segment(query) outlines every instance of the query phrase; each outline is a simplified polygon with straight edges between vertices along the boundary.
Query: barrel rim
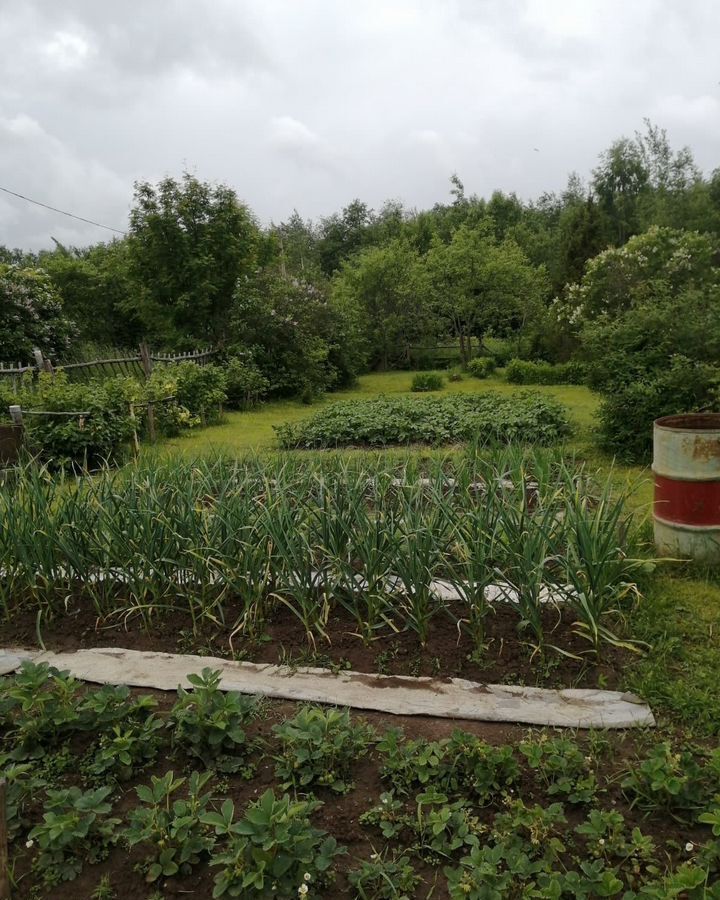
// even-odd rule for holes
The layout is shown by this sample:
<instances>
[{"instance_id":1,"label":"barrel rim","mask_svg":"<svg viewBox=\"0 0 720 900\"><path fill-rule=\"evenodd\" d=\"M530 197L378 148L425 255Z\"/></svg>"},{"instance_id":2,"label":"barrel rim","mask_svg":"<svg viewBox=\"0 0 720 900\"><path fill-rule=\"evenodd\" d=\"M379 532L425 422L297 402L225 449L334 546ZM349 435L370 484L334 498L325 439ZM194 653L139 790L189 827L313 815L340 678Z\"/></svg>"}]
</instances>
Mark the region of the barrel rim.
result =
<instances>
[{"instance_id":1,"label":"barrel rim","mask_svg":"<svg viewBox=\"0 0 720 900\"><path fill-rule=\"evenodd\" d=\"M694 432L720 432L720 413L688 413L660 417L653 422L656 428L679 433Z\"/></svg>"}]
</instances>

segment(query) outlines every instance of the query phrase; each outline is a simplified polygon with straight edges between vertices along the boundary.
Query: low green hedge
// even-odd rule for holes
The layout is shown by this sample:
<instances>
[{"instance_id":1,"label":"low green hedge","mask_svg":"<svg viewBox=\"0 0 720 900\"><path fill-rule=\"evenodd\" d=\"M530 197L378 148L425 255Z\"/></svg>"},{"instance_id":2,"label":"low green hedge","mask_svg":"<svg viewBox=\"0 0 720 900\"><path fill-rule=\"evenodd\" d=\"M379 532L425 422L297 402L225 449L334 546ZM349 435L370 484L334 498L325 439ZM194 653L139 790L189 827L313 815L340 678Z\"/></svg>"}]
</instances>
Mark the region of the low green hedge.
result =
<instances>
[{"instance_id":1,"label":"low green hedge","mask_svg":"<svg viewBox=\"0 0 720 900\"><path fill-rule=\"evenodd\" d=\"M480 394L452 394L442 397L422 398L402 397L333 403L304 421L274 426L281 448L319 449L352 446L381 446L419 443L437 445L473 440L490 444L552 444L571 432L566 409L554 400L535 393L524 393L512 398L484 392Z\"/></svg>"},{"instance_id":2,"label":"low green hedge","mask_svg":"<svg viewBox=\"0 0 720 900\"><path fill-rule=\"evenodd\" d=\"M513 359L506 365L505 376L507 381L516 384L552 385L559 384L584 384L587 376L586 368L582 363L570 362L559 364Z\"/></svg>"}]
</instances>

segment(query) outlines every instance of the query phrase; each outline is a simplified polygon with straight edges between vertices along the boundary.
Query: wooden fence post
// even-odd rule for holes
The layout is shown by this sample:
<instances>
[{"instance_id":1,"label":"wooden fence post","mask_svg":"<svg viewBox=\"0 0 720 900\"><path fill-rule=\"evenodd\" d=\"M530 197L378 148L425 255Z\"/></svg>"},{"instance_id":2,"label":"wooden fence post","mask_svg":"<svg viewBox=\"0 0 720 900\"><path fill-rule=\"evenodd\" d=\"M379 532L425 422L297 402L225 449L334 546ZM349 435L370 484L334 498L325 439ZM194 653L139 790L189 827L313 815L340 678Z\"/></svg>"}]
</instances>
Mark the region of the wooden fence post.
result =
<instances>
[{"instance_id":1,"label":"wooden fence post","mask_svg":"<svg viewBox=\"0 0 720 900\"><path fill-rule=\"evenodd\" d=\"M150 349L147 343L144 340L140 345L139 349L141 365L146 379L149 379L151 375L153 366L151 356Z\"/></svg>"},{"instance_id":2,"label":"wooden fence post","mask_svg":"<svg viewBox=\"0 0 720 900\"><path fill-rule=\"evenodd\" d=\"M10 878L9 871L8 838L6 807L6 782L5 778L0 778L0 900L10 900Z\"/></svg>"},{"instance_id":3,"label":"wooden fence post","mask_svg":"<svg viewBox=\"0 0 720 900\"><path fill-rule=\"evenodd\" d=\"M14 425L22 427L23 423L22 410L20 405L11 405L9 408L10 415L13 421Z\"/></svg>"},{"instance_id":4,"label":"wooden fence post","mask_svg":"<svg viewBox=\"0 0 720 900\"><path fill-rule=\"evenodd\" d=\"M151 357L150 349L147 343L142 341L139 348L141 365L145 376L146 381L150 379L152 372L153 365ZM154 443L156 438L156 433L153 402L149 401L147 407L147 412L148 434L150 441Z\"/></svg>"}]
</instances>

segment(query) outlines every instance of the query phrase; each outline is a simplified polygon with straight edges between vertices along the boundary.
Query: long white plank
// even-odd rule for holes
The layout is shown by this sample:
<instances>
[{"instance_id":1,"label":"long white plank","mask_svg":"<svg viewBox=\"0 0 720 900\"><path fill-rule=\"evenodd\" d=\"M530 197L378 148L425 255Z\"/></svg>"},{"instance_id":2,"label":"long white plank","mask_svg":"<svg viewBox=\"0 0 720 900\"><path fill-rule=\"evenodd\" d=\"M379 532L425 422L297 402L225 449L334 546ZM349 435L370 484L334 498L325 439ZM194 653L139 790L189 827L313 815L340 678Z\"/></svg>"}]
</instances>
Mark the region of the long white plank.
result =
<instances>
[{"instance_id":1,"label":"long white plank","mask_svg":"<svg viewBox=\"0 0 720 900\"><path fill-rule=\"evenodd\" d=\"M298 668L230 661L221 658L108 648L94 648L63 653L47 652L22 655L69 672L79 679L100 684L118 684L169 691L188 686L187 675L200 673L206 667L222 672L221 689L276 698L337 705L401 715L420 715L445 718L579 728L625 728L655 725L655 720L649 706L632 694L613 691L588 689L549 689L509 685L485 685L461 679L377 675L346 671L336 673L320 668ZM7 659L14 652L14 667L20 664L20 652L8 651Z\"/></svg>"}]
</instances>

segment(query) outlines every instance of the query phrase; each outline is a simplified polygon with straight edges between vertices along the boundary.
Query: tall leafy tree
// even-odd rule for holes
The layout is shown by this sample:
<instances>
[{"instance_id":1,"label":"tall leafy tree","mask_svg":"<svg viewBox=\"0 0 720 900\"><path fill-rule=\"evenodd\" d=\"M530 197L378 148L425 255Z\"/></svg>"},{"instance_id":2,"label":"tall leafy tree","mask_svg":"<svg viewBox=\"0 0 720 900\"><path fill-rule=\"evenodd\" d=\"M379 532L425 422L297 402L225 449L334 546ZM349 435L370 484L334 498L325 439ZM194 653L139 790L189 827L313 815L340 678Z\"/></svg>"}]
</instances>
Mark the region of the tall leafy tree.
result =
<instances>
[{"instance_id":1,"label":"tall leafy tree","mask_svg":"<svg viewBox=\"0 0 720 900\"><path fill-rule=\"evenodd\" d=\"M410 348L434 330L424 282L420 275L421 259L410 243L402 239L395 239L384 246L368 248L344 265L333 281L333 295L338 303L356 303L362 311L372 364L384 369L394 364L407 362L410 355Z\"/></svg>"},{"instance_id":2,"label":"tall leafy tree","mask_svg":"<svg viewBox=\"0 0 720 900\"><path fill-rule=\"evenodd\" d=\"M549 289L548 279L544 269L533 267L517 244L510 240L497 243L492 233L492 225L488 222L483 228L474 228L464 225L457 229L448 245L436 238L426 257L424 271L428 293L432 298L432 307L458 341L462 362L466 363L470 357L472 336L481 339L490 332L503 335L518 333L539 314Z\"/></svg>"},{"instance_id":3,"label":"tall leafy tree","mask_svg":"<svg viewBox=\"0 0 720 900\"><path fill-rule=\"evenodd\" d=\"M135 203L130 215L130 259L132 275L137 285L136 295L128 301L128 308L138 316L148 334L157 342L179 346L205 341L221 341L227 336L228 318L237 279L247 277L254 269L259 235L257 224L247 207L239 201L234 191L225 185L211 185L185 173L180 181L168 177L156 185L141 181L135 185Z\"/></svg>"},{"instance_id":4,"label":"tall leafy tree","mask_svg":"<svg viewBox=\"0 0 720 900\"><path fill-rule=\"evenodd\" d=\"M123 239L84 248L67 248L58 243L55 250L40 252L38 263L50 276L61 294L66 312L78 325L80 341L93 342L103 345L136 346L142 335L142 323L133 307L134 287L130 277L129 242Z\"/></svg>"}]
</instances>

